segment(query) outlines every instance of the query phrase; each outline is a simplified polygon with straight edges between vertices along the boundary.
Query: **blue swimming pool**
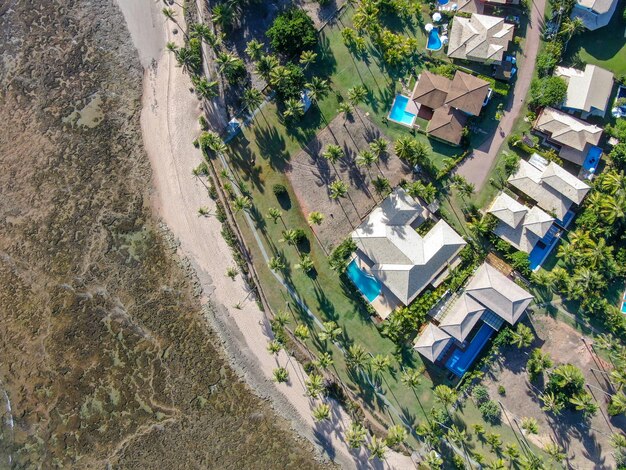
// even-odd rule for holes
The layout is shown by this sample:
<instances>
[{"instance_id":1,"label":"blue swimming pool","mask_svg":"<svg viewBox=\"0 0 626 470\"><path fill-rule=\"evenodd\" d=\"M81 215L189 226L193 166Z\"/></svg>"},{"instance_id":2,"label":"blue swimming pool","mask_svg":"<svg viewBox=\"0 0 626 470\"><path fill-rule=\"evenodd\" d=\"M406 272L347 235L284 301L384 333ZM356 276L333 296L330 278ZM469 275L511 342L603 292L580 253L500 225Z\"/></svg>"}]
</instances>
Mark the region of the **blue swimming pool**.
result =
<instances>
[{"instance_id":1,"label":"blue swimming pool","mask_svg":"<svg viewBox=\"0 0 626 470\"><path fill-rule=\"evenodd\" d=\"M439 35L438 28L433 28L429 33L428 37L427 48L429 50L436 51L441 49L442 47L442 43L441 39Z\"/></svg>"},{"instance_id":2,"label":"blue swimming pool","mask_svg":"<svg viewBox=\"0 0 626 470\"><path fill-rule=\"evenodd\" d=\"M470 367L495 330L485 323L484 322L465 350L456 349L446 363L446 368L453 372L457 377L462 377Z\"/></svg>"},{"instance_id":3,"label":"blue swimming pool","mask_svg":"<svg viewBox=\"0 0 626 470\"><path fill-rule=\"evenodd\" d=\"M590 173L595 173L596 170L601 158L602 153L602 149L596 146L592 146L589 150L584 161L582 166L584 170L588 171Z\"/></svg>"},{"instance_id":4,"label":"blue swimming pool","mask_svg":"<svg viewBox=\"0 0 626 470\"><path fill-rule=\"evenodd\" d=\"M381 291L381 285L374 277L367 274L358 266L356 260L354 260L347 266L347 275L370 303L377 298Z\"/></svg>"},{"instance_id":5,"label":"blue swimming pool","mask_svg":"<svg viewBox=\"0 0 626 470\"><path fill-rule=\"evenodd\" d=\"M415 120L416 115L408 112L406 110L409 100L410 99L406 96L398 94L393 103L392 108L388 117L391 120L408 126L412 126Z\"/></svg>"},{"instance_id":6,"label":"blue swimming pool","mask_svg":"<svg viewBox=\"0 0 626 470\"><path fill-rule=\"evenodd\" d=\"M559 231L557 227L553 224L544 238L537 243L529 255L530 267L533 271L540 267L541 263L546 259L558 240L557 236Z\"/></svg>"},{"instance_id":7,"label":"blue swimming pool","mask_svg":"<svg viewBox=\"0 0 626 470\"><path fill-rule=\"evenodd\" d=\"M438 3L441 5L445 5L449 3L449 0L438 0Z\"/></svg>"}]
</instances>

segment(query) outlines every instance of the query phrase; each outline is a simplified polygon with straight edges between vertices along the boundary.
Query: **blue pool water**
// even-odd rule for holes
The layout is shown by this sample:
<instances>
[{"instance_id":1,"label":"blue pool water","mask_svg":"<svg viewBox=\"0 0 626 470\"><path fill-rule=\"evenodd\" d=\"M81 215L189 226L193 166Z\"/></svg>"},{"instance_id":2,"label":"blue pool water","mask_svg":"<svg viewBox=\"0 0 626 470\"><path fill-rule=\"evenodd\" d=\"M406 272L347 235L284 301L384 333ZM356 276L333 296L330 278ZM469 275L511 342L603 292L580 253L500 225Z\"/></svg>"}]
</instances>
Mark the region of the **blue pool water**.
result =
<instances>
[{"instance_id":1,"label":"blue pool water","mask_svg":"<svg viewBox=\"0 0 626 470\"><path fill-rule=\"evenodd\" d=\"M595 173L597 167L599 163L602 153L602 149L596 146L592 146L589 150L586 156L585 160L582 165L583 169L591 173Z\"/></svg>"},{"instance_id":2,"label":"blue pool water","mask_svg":"<svg viewBox=\"0 0 626 470\"><path fill-rule=\"evenodd\" d=\"M438 3L441 5L445 5L449 3L449 0L438 0Z\"/></svg>"},{"instance_id":3,"label":"blue pool water","mask_svg":"<svg viewBox=\"0 0 626 470\"><path fill-rule=\"evenodd\" d=\"M438 28L433 28L429 33L427 45L427 49L429 50L436 51L441 49L442 47L442 42L439 35Z\"/></svg>"},{"instance_id":4,"label":"blue pool water","mask_svg":"<svg viewBox=\"0 0 626 470\"><path fill-rule=\"evenodd\" d=\"M534 271L539 267L556 244L558 231L558 228L554 225L552 225L548 232L544 237L544 238L537 243L529 255L530 265L530 269Z\"/></svg>"},{"instance_id":5,"label":"blue pool water","mask_svg":"<svg viewBox=\"0 0 626 470\"><path fill-rule=\"evenodd\" d=\"M626 298L625 298L622 303L621 309L622 313L626 313Z\"/></svg>"},{"instance_id":6,"label":"blue pool water","mask_svg":"<svg viewBox=\"0 0 626 470\"><path fill-rule=\"evenodd\" d=\"M403 95L397 95L392 106L391 111L389 115L389 119L406 125L408 126L412 126L415 120L416 115L406 111L407 103L408 105L409 98Z\"/></svg>"},{"instance_id":7,"label":"blue pool water","mask_svg":"<svg viewBox=\"0 0 626 470\"><path fill-rule=\"evenodd\" d=\"M485 323L483 324L475 335L471 342L464 351L456 349L446 363L446 368L459 377L463 376L469 368L494 332L495 330Z\"/></svg>"},{"instance_id":8,"label":"blue pool water","mask_svg":"<svg viewBox=\"0 0 626 470\"><path fill-rule=\"evenodd\" d=\"M381 291L381 285L375 278L367 274L358 267L356 260L354 260L347 266L347 275L361 292L368 300L370 302L377 298Z\"/></svg>"}]
</instances>

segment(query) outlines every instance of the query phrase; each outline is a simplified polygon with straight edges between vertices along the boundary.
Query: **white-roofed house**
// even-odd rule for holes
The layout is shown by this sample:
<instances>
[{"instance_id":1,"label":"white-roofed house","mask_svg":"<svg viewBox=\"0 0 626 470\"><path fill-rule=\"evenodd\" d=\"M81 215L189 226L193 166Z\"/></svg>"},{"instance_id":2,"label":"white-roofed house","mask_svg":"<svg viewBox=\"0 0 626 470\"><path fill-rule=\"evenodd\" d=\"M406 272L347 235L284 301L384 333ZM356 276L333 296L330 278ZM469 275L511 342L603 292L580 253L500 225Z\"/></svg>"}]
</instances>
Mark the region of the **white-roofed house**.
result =
<instances>
[{"instance_id":1,"label":"white-roofed house","mask_svg":"<svg viewBox=\"0 0 626 470\"><path fill-rule=\"evenodd\" d=\"M409 304L429 285L447 275L448 268L458 261L458 253L467 243L445 221L439 220L423 237L416 230L430 215L429 211L399 187L385 199L351 235L357 246L357 253L361 266L366 265L367 269L385 288L385 295L393 295L397 301L405 305Z\"/></svg>"},{"instance_id":2,"label":"white-roofed house","mask_svg":"<svg viewBox=\"0 0 626 470\"><path fill-rule=\"evenodd\" d=\"M452 58L467 60L488 64L500 64L514 36L514 25L505 23L503 18L473 13L469 19L459 15L455 16L450 32L447 55Z\"/></svg>"},{"instance_id":3,"label":"white-roofed house","mask_svg":"<svg viewBox=\"0 0 626 470\"><path fill-rule=\"evenodd\" d=\"M583 165L588 154L592 147L597 146L599 142L603 132L602 128L578 119L571 115L562 111L552 108L546 106L541 112L534 124L534 130L544 136L549 143L559 148L559 156L578 165Z\"/></svg>"},{"instance_id":4,"label":"white-roofed house","mask_svg":"<svg viewBox=\"0 0 626 470\"><path fill-rule=\"evenodd\" d=\"M573 206L580 205L591 187L552 161L542 167L521 159L518 170L508 178L509 184L534 201L542 209L553 215L562 226L565 222L567 213ZM540 159L535 157L532 161L537 161Z\"/></svg>"},{"instance_id":5,"label":"white-roofed house","mask_svg":"<svg viewBox=\"0 0 626 470\"><path fill-rule=\"evenodd\" d=\"M459 375L458 362L465 362L465 370L479 353L469 347L475 339L481 343L477 345L482 348L491 334L499 330L504 322L514 325L518 322L533 299L532 295L499 271L487 263L483 263L474 273L465 287L448 307L445 313L436 326L431 322L415 340L414 349L432 362L444 365ZM484 329L488 330L485 336L479 332ZM462 358L466 353L474 357Z\"/></svg>"},{"instance_id":6,"label":"white-roofed house","mask_svg":"<svg viewBox=\"0 0 626 470\"><path fill-rule=\"evenodd\" d=\"M612 16L614 13L619 2L619 0L577 0L571 14L571 19L580 18L583 22L586 28L590 30L594 30L607 25L610 21Z\"/></svg>"},{"instance_id":7,"label":"white-roofed house","mask_svg":"<svg viewBox=\"0 0 626 470\"><path fill-rule=\"evenodd\" d=\"M574 68L560 67L556 67L555 74L565 79L568 83L567 95L565 101L560 107L569 112L580 112L583 119L585 119L590 115L594 115L604 117L607 109L613 86L613 73L595 65L587 64L583 72Z\"/></svg>"},{"instance_id":8,"label":"white-roofed house","mask_svg":"<svg viewBox=\"0 0 626 470\"><path fill-rule=\"evenodd\" d=\"M498 195L487 212L498 218L498 223L494 230L495 234L519 250L530 254L537 243L547 235L555 219L535 205L530 209L503 192Z\"/></svg>"}]
</instances>

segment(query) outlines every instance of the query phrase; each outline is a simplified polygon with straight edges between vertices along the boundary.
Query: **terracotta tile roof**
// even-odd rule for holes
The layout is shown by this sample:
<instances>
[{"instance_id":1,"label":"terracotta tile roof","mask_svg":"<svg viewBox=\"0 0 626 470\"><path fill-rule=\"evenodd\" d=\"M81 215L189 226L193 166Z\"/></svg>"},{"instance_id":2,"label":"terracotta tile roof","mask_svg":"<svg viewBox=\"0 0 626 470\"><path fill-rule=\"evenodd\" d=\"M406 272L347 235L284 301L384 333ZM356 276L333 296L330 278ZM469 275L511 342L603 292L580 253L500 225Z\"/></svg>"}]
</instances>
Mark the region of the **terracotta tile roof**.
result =
<instances>
[{"instance_id":1,"label":"terracotta tile roof","mask_svg":"<svg viewBox=\"0 0 626 470\"><path fill-rule=\"evenodd\" d=\"M467 117L461 112L449 106L443 106L436 109L427 127L427 132L433 136L456 145L459 145L462 137L463 129L467 121Z\"/></svg>"}]
</instances>

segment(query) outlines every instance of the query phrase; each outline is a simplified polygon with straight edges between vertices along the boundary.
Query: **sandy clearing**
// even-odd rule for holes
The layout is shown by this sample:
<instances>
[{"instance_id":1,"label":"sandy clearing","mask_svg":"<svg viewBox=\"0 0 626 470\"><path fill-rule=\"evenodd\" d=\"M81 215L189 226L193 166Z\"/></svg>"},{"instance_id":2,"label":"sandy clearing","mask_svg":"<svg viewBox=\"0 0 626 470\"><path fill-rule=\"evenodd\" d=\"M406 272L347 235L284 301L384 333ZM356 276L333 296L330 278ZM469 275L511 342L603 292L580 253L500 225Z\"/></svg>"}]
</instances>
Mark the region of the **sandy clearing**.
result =
<instances>
[{"instance_id":1,"label":"sandy clearing","mask_svg":"<svg viewBox=\"0 0 626 470\"><path fill-rule=\"evenodd\" d=\"M220 234L221 224L214 218L198 217L197 210L204 205L214 212L215 206L208 196L202 181L192 176L191 171L202 159L201 153L191 144L199 131L198 118L201 113L201 104L190 90L190 80L175 64L173 57L161 50L165 40L182 43L182 34L172 34L173 25L155 21L150 29L142 25L147 14L151 17L156 6L152 0L141 0L141 8L132 0L119 0L134 41L145 64L153 64L145 71L143 105L141 121L145 147L153 169L154 201L155 210L179 240L181 254L190 260L204 289L205 301L210 304L215 316L213 323L234 360L234 368L243 372L248 383L262 395L269 396L277 409L294 423L297 430L316 444L324 446L325 453L347 468L413 468L412 459L390 451L385 462L368 462L365 452L355 455L349 450L341 437L349 423L349 417L336 405L331 425L321 426L312 421L311 411L314 404L305 394L304 380L305 374L300 365L283 352L276 358L266 351L270 328L265 316L249 298L247 288L239 277L234 282L225 276L226 267L234 265L229 249ZM275 385L270 379L277 362L289 369L291 380L289 384ZM159 35L154 32L157 28L163 30ZM239 302L241 309L233 308Z\"/></svg>"}]
</instances>

